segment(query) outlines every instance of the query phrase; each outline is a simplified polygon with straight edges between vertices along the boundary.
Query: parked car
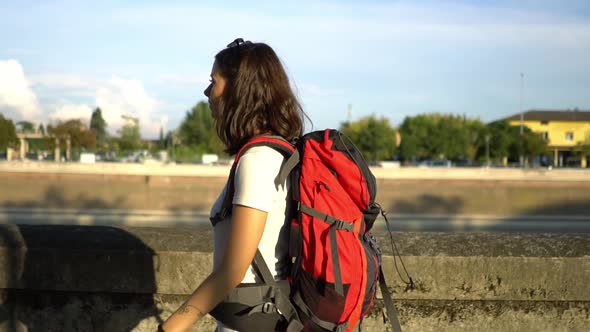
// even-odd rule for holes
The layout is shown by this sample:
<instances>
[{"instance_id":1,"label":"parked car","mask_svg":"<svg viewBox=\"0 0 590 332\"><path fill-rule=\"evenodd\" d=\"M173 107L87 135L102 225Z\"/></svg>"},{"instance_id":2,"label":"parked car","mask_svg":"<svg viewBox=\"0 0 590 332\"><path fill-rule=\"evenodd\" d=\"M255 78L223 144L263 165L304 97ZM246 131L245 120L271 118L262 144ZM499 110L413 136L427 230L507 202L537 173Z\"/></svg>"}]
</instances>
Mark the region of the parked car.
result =
<instances>
[{"instance_id":1,"label":"parked car","mask_svg":"<svg viewBox=\"0 0 590 332\"><path fill-rule=\"evenodd\" d=\"M444 159L442 160L425 160L419 163L418 166L421 167L450 167L452 166L452 162L449 160Z\"/></svg>"}]
</instances>

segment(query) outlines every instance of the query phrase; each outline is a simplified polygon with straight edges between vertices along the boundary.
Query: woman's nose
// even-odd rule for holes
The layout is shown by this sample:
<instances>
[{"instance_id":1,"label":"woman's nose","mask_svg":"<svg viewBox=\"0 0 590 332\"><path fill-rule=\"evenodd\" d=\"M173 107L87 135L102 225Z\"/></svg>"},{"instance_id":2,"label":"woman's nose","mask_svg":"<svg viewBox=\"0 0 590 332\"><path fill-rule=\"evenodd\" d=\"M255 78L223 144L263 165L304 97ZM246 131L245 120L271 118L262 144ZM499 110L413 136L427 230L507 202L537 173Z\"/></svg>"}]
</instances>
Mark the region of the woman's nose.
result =
<instances>
[{"instance_id":1,"label":"woman's nose","mask_svg":"<svg viewBox=\"0 0 590 332\"><path fill-rule=\"evenodd\" d=\"M208 99L210 94L211 89L211 85L209 85L204 91L204 94Z\"/></svg>"}]
</instances>

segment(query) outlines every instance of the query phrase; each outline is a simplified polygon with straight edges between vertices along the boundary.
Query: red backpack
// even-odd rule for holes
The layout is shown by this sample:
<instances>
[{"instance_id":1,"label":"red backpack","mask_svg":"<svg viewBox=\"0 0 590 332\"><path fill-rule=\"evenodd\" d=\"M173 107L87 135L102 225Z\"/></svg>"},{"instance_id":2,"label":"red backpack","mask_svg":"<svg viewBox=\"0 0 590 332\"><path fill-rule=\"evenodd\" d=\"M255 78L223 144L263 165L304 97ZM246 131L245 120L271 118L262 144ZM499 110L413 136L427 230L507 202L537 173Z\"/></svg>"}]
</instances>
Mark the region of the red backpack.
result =
<instances>
[{"instance_id":1,"label":"red backpack","mask_svg":"<svg viewBox=\"0 0 590 332\"><path fill-rule=\"evenodd\" d=\"M376 181L362 155L354 146L350 140L337 130L323 130L309 133L299 138L294 145L279 137L269 136L258 136L246 143L237 154L230 175L228 193L219 214L212 218L213 225L231 213L235 168L240 157L248 149L255 146L269 146L282 153L287 159L275 181L278 187L289 176L291 201L289 221L290 227L289 254L293 261L290 279L276 282L258 250L253 266L263 284L250 285L242 284L231 293L228 298L213 310L211 314L227 326L240 331L348 331L355 327L372 307L378 282L380 283L389 318L395 331L402 331L381 271L381 252L370 230L382 208L375 202L376 190Z\"/></svg>"}]
</instances>

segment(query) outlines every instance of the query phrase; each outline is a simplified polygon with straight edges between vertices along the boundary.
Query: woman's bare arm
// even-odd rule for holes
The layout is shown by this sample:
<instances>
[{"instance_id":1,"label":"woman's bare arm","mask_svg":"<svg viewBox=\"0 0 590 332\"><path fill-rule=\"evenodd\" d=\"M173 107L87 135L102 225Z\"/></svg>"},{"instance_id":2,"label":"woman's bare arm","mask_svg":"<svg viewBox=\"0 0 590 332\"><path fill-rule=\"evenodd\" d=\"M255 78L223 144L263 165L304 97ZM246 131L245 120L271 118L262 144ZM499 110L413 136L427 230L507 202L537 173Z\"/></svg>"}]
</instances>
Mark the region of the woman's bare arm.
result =
<instances>
[{"instance_id":1,"label":"woman's bare arm","mask_svg":"<svg viewBox=\"0 0 590 332\"><path fill-rule=\"evenodd\" d=\"M253 260L264 230L267 216L267 212L240 205L234 205L232 212L232 217L226 250L220 266L206 278L185 303L172 315L166 321L161 327L167 332L185 331L203 316L210 311L226 297L229 292L241 282Z\"/></svg>"}]
</instances>

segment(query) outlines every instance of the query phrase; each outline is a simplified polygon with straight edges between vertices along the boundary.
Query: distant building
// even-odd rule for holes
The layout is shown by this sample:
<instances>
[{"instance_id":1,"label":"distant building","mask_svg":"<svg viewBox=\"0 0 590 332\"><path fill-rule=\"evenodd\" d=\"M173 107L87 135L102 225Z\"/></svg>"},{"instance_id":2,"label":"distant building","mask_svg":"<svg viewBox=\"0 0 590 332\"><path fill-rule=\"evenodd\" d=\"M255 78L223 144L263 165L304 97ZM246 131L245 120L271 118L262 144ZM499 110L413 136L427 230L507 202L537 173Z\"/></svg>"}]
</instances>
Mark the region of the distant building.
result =
<instances>
[{"instance_id":1,"label":"distant building","mask_svg":"<svg viewBox=\"0 0 590 332\"><path fill-rule=\"evenodd\" d=\"M522 114L522 125L528 127L533 131L541 134L547 141L550 149L553 155L553 164L558 167L570 165L579 165L583 167L587 166L587 156L577 157L575 152L583 142L590 142L590 111L575 110L531 110L527 111ZM521 114L519 113L512 116L505 118L512 126L519 126L521 123Z\"/></svg>"}]
</instances>

